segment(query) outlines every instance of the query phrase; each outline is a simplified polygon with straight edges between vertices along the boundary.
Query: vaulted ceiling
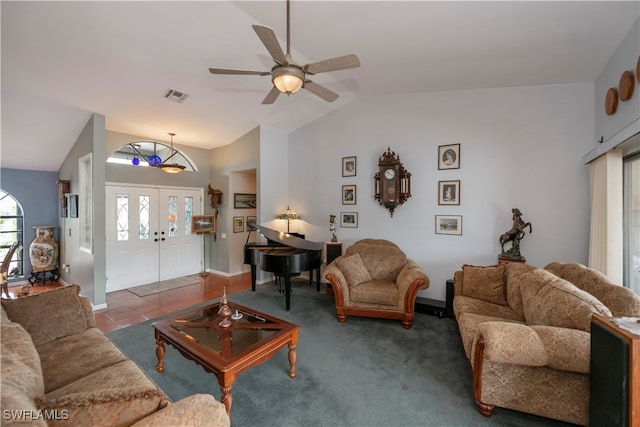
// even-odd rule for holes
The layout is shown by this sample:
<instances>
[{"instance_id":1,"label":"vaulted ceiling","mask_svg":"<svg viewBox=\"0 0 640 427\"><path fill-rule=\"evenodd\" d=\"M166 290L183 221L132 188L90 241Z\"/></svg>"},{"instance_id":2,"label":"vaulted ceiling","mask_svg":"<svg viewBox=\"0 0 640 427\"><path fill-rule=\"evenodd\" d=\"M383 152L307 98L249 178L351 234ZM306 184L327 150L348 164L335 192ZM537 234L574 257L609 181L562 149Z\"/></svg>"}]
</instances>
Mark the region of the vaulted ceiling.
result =
<instances>
[{"instance_id":1,"label":"vaulted ceiling","mask_svg":"<svg viewBox=\"0 0 640 427\"><path fill-rule=\"evenodd\" d=\"M287 133L355 100L387 95L518 86L594 82L619 44L640 14L638 1L501 2L421 1L291 1L291 48L293 59L302 64L352 53L359 55L360 68L317 74L313 79L341 96L331 104L304 90L290 96L281 95L272 106L260 104L272 86L269 76L225 76L209 74L208 67L270 70L274 62L250 25L257 24L272 27L286 50L286 2L278 1L43 2L1 1L1 139L0 163L1 167L56 171L92 113L105 115L107 129L167 142L172 131L178 144L207 148L228 144L258 125L273 126ZM170 102L163 96L169 88L189 95L183 103Z\"/></svg>"}]
</instances>

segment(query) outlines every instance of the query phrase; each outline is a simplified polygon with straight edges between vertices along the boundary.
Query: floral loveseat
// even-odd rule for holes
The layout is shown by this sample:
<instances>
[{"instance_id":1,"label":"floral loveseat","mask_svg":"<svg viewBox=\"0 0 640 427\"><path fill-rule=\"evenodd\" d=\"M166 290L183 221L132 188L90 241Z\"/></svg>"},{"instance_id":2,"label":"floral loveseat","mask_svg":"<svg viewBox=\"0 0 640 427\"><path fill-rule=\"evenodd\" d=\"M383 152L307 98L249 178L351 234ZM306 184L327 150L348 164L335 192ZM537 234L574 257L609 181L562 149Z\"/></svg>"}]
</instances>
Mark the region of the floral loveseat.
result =
<instances>
[{"instance_id":1,"label":"floral loveseat","mask_svg":"<svg viewBox=\"0 0 640 427\"><path fill-rule=\"evenodd\" d=\"M480 413L488 417L497 406L582 425L588 425L589 409L590 328L592 314L611 316L640 316L640 298L629 289L613 284L601 273L578 264L566 264L555 262L542 269L519 263L482 267L465 265L454 276L454 310L465 352L472 369L475 399Z\"/></svg>"},{"instance_id":2,"label":"floral loveseat","mask_svg":"<svg viewBox=\"0 0 640 427\"><path fill-rule=\"evenodd\" d=\"M429 278L415 262L407 258L405 253L394 243L383 239L363 239L355 243L347 249L344 255L335 259L325 270L325 278L331 283L334 294L337 318L339 322L345 322L347 315L401 320L403 328L410 329L414 318L415 299L418 291L429 287Z\"/></svg>"},{"instance_id":3,"label":"floral loveseat","mask_svg":"<svg viewBox=\"0 0 640 427\"><path fill-rule=\"evenodd\" d=\"M229 426L230 422L224 406L210 395L196 394L174 403L155 385L137 365L126 357L95 325L95 320L89 300L79 296L80 286L73 285L13 300L2 299L1 328L1 395L2 425L69 426Z\"/></svg>"}]
</instances>

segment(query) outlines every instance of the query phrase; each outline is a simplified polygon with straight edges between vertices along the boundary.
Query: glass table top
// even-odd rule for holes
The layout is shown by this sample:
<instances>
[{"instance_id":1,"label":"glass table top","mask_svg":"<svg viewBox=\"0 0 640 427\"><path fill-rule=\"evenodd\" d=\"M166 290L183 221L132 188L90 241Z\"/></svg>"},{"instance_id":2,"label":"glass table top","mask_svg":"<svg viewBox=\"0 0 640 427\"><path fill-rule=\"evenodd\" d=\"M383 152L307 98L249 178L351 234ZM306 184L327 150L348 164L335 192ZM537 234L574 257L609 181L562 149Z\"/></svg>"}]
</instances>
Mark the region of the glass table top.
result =
<instances>
[{"instance_id":1,"label":"glass table top","mask_svg":"<svg viewBox=\"0 0 640 427\"><path fill-rule=\"evenodd\" d=\"M243 306L228 302L231 314L228 320L230 324L226 327L221 326L222 319L218 313L220 307L219 303L188 313L168 321L169 326L190 341L203 345L224 358L237 356L250 349L257 344L261 344L281 331L296 327L296 325L269 316Z\"/></svg>"}]
</instances>

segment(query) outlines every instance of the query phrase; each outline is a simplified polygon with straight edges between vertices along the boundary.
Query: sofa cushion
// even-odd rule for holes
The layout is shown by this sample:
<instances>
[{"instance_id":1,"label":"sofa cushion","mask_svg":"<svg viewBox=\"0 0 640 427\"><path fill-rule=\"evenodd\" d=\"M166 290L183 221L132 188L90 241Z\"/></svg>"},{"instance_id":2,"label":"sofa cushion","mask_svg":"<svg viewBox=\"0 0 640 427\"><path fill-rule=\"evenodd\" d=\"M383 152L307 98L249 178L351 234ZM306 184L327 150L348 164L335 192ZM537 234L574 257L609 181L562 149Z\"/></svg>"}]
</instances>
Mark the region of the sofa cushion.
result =
<instances>
[{"instance_id":1,"label":"sofa cushion","mask_svg":"<svg viewBox=\"0 0 640 427\"><path fill-rule=\"evenodd\" d=\"M530 325L541 325L562 327L590 331L591 314L599 314L611 317L611 312L598 299L567 281L543 269L534 269L520 276L523 282L521 289L526 322Z\"/></svg>"},{"instance_id":2,"label":"sofa cushion","mask_svg":"<svg viewBox=\"0 0 640 427\"><path fill-rule=\"evenodd\" d=\"M64 336L81 331L87 328L88 324L82 302L79 296L80 287L76 285L70 285L44 292L15 299L2 299L1 305L6 309L8 317L13 321L22 325L30 335L36 347L40 345ZM47 322L42 322L42 313L46 313Z\"/></svg>"},{"instance_id":3,"label":"sofa cushion","mask_svg":"<svg viewBox=\"0 0 640 427\"><path fill-rule=\"evenodd\" d=\"M45 344L37 348L40 354L46 394L104 368L126 360L126 356L97 328L89 328L79 333L58 339Z\"/></svg>"},{"instance_id":4,"label":"sofa cushion","mask_svg":"<svg viewBox=\"0 0 640 427\"><path fill-rule=\"evenodd\" d=\"M524 319L524 310L521 291L521 286L523 283L521 276L537 267L521 263L509 263L505 265L505 273L506 293L508 305L520 316Z\"/></svg>"},{"instance_id":5,"label":"sofa cushion","mask_svg":"<svg viewBox=\"0 0 640 427\"><path fill-rule=\"evenodd\" d=\"M587 267L578 263L571 263L553 262L544 267L545 269L566 280L572 283L579 288L598 298L612 313L613 317L640 317L640 297L632 290L611 282L607 276L596 270Z\"/></svg>"},{"instance_id":6,"label":"sofa cushion","mask_svg":"<svg viewBox=\"0 0 640 427\"><path fill-rule=\"evenodd\" d=\"M360 254L365 267L373 280L385 280L394 281L399 273L406 263L407 259L405 253L396 245L388 240L380 239L364 239L355 243L347 249L345 255L349 256L356 253Z\"/></svg>"},{"instance_id":7,"label":"sofa cushion","mask_svg":"<svg viewBox=\"0 0 640 427\"><path fill-rule=\"evenodd\" d=\"M184 426L187 419L190 426L227 427L231 424L223 404L215 400L213 396L206 394L196 394L187 397L160 410L138 422L130 427L155 427L178 426Z\"/></svg>"},{"instance_id":8,"label":"sofa cushion","mask_svg":"<svg viewBox=\"0 0 640 427\"><path fill-rule=\"evenodd\" d=\"M507 301L504 278L504 265L486 266L475 266L465 264L462 268L464 273L463 280L463 287L462 289L463 295L496 304L503 305L507 305Z\"/></svg>"},{"instance_id":9,"label":"sofa cushion","mask_svg":"<svg viewBox=\"0 0 640 427\"><path fill-rule=\"evenodd\" d=\"M340 258L336 261L347 282L348 286L351 287L371 280L371 277L365 267L362 259L360 253L355 253L355 254Z\"/></svg>"},{"instance_id":10,"label":"sofa cushion","mask_svg":"<svg viewBox=\"0 0 640 427\"><path fill-rule=\"evenodd\" d=\"M164 407L168 404L168 399L132 360L126 360L111 366L107 367L81 378L76 381L47 394L42 398L38 399L38 407L43 410L49 410L66 411L68 418L57 423L49 423L49 425L116 426L130 425Z\"/></svg>"},{"instance_id":11,"label":"sofa cushion","mask_svg":"<svg viewBox=\"0 0 640 427\"><path fill-rule=\"evenodd\" d=\"M35 403L35 399L42 396L44 392L43 377L41 369L39 356L27 331L18 324L10 321L2 308L0 351L0 374L1 384L0 391L1 397L2 425L47 425L43 419L37 419L37 408ZM17 414L13 418L11 414ZM32 414L36 419L32 419Z\"/></svg>"},{"instance_id":12,"label":"sofa cushion","mask_svg":"<svg viewBox=\"0 0 640 427\"><path fill-rule=\"evenodd\" d=\"M456 316L463 313L471 313L490 316L495 318L509 320L524 322L524 317L520 316L507 305L501 305L492 303L478 299L461 295L457 295L453 301L453 309Z\"/></svg>"},{"instance_id":13,"label":"sofa cushion","mask_svg":"<svg viewBox=\"0 0 640 427\"><path fill-rule=\"evenodd\" d=\"M374 304L396 307L398 304L398 289L394 282L383 280L370 280L351 287L349 291L350 300L357 303Z\"/></svg>"}]
</instances>

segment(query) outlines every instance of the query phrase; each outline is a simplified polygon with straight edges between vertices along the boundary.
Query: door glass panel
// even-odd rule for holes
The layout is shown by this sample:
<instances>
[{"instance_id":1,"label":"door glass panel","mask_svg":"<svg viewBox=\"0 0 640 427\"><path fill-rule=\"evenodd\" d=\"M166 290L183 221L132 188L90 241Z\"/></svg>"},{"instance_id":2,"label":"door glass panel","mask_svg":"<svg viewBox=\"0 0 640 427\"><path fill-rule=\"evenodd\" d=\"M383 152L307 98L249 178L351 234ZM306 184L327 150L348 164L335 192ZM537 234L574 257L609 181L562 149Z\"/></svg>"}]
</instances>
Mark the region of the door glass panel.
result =
<instances>
[{"instance_id":1,"label":"door glass panel","mask_svg":"<svg viewBox=\"0 0 640 427\"><path fill-rule=\"evenodd\" d=\"M624 286L628 287L638 294L640 294L640 154L636 154L624 160L624 240Z\"/></svg>"},{"instance_id":2,"label":"door glass panel","mask_svg":"<svg viewBox=\"0 0 640 427\"><path fill-rule=\"evenodd\" d=\"M125 241L129 238L128 234L129 228L128 205L128 195L116 195L116 225L117 241Z\"/></svg>"},{"instance_id":3,"label":"door glass panel","mask_svg":"<svg viewBox=\"0 0 640 427\"><path fill-rule=\"evenodd\" d=\"M150 195L139 195L139 239L144 240L150 238Z\"/></svg>"},{"instance_id":4,"label":"door glass panel","mask_svg":"<svg viewBox=\"0 0 640 427\"><path fill-rule=\"evenodd\" d=\"M177 196L168 196L168 223L169 237L177 237L177 224L178 214L177 212L178 200Z\"/></svg>"},{"instance_id":5,"label":"door glass panel","mask_svg":"<svg viewBox=\"0 0 640 427\"><path fill-rule=\"evenodd\" d=\"M185 200L185 235L187 235L191 234L191 220L193 212L193 198L191 197L186 197Z\"/></svg>"}]
</instances>

